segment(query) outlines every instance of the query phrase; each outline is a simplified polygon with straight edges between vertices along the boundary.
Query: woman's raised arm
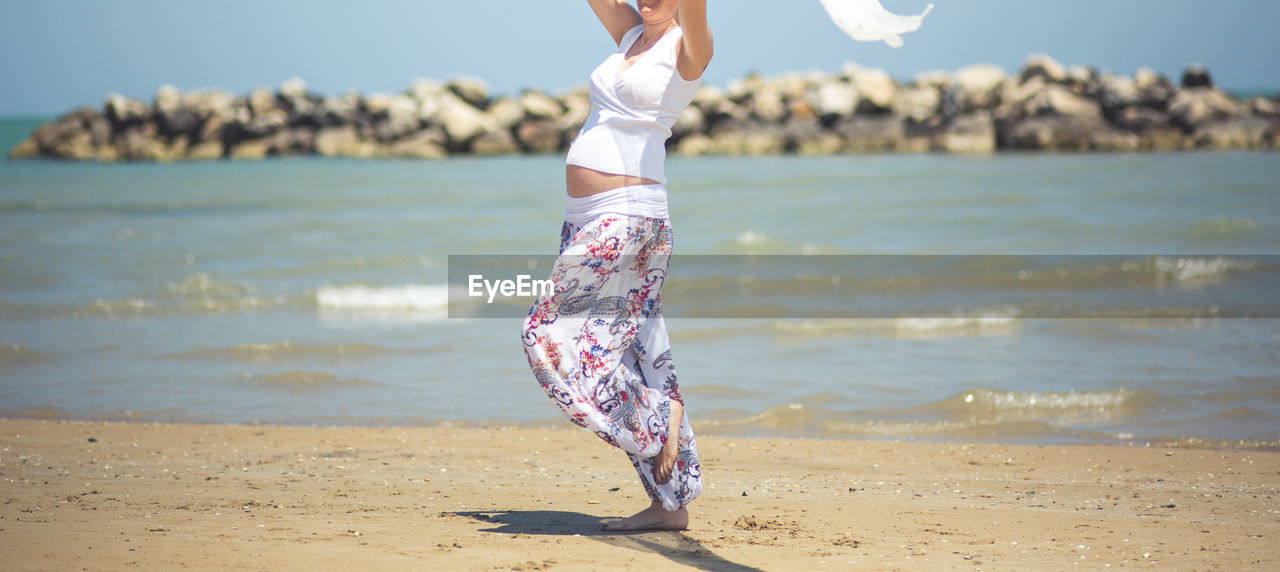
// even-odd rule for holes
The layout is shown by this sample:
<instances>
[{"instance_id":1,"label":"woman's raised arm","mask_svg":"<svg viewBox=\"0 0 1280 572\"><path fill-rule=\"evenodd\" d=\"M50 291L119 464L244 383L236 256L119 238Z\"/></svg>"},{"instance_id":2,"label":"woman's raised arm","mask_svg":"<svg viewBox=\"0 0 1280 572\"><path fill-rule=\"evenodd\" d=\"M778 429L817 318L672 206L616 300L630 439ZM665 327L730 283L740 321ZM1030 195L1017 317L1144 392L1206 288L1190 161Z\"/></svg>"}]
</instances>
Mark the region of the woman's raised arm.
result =
<instances>
[{"instance_id":1,"label":"woman's raised arm","mask_svg":"<svg viewBox=\"0 0 1280 572\"><path fill-rule=\"evenodd\" d=\"M627 31L643 23L639 13L625 0L587 0L598 18L613 38L616 44L620 44L623 36Z\"/></svg>"},{"instance_id":2,"label":"woman's raised arm","mask_svg":"<svg viewBox=\"0 0 1280 572\"><path fill-rule=\"evenodd\" d=\"M700 77L713 56L713 41L706 15L706 0L678 0L678 20L683 31L682 47L677 63L678 71L683 78L691 81Z\"/></svg>"}]
</instances>

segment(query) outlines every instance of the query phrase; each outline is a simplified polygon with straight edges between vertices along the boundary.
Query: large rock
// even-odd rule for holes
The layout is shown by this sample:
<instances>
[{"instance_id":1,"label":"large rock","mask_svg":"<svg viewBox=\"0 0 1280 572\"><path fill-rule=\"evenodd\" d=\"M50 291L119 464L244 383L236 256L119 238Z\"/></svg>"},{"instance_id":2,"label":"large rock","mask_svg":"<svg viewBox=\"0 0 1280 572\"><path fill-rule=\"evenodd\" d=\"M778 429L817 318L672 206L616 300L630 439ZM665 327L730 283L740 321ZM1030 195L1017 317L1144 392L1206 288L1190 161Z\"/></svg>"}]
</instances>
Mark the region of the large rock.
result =
<instances>
[{"instance_id":1,"label":"large rock","mask_svg":"<svg viewBox=\"0 0 1280 572\"><path fill-rule=\"evenodd\" d=\"M149 122L151 118L151 111L148 105L141 101L123 96L115 93L110 93L105 98L102 115L109 121L113 132L122 132L134 126Z\"/></svg>"},{"instance_id":2,"label":"large rock","mask_svg":"<svg viewBox=\"0 0 1280 572\"><path fill-rule=\"evenodd\" d=\"M931 70L916 74L913 79L913 82L916 87L932 87L944 91L948 90L953 85L953 80L952 76L949 72L941 70ZM1004 72L997 67L996 70L1000 71L1000 81L994 82L997 86L1004 78Z\"/></svg>"},{"instance_id":3,"label":"large rock","mask_svg":"<svg viewBox=\"0 0 1280 572\"><path fill-rule=\"evenodd\" d=\"M992 109L1000 103L1001 89L1007 78L1005 71L998 66L982 64L965 67L954 74L947 92L947 98L954 103L956 113L964 114L980 110Z\"/></svg>"},{"instance_id":4,"label":"large rock","mask_svg":"<svg viewBox=\"0 0 1280 572\"><path fill-rule=\"evenodd\" d=\"M120 159L131 161L162 161L174 158L168 148L162 141L158 140L155 125L151 123L133 127L116 136L115 149Z\"/></svg>"},{"instance_id":5,"label":"large rock","mask_svg":"<svg viewBox=\"0 0 1280 572\"><path fill-rule=\"evenodd\" d=\"M419 102L408 95L389 95L371 96L366 99L366 108L371 116L373 123L373 131L376 139L383 142L394 141L418 130L420 126L419 115Z\"/></svg>"},{"instance_id":6,"label":"large rock","mask_svg":"<svg viewBox=\"0 0 1280 572\"><path fill-rule=\"evenodd\" d=\"M729 128L719 130L712 138L712 146L715 153L731 155L749 155L754 156L779 154L785 151L785 141L781 127L777 126L748 123L734 125Z\"/></svg>"},{"instance_id":7,"label":"large rock","mask_svg":"<svg viewBox=\"0 0 1280 572\"><path fill-rule=\"evenodd\" d=\"M482 135L499 131L495 120L459 97L450 92L442 95L440 101L439 119L449 140L449 147L451 151L463 151L467 149L471 141ZM514 137L512 141L514 146Z\"/></svg>"},{"instance_id":8,"label":"large rock","mask_svg":"<svg viewBox=\"0 0 1280 572\"><path fill-rule=\"evenodd\" d=\"M269 155L282 157L313 154L316 131L308 128L288 128L282 129L265 138L264 141L267 145Z\"/></svg>"},{"instance_id":9,"label":"large rock","mask_svg":"<svg viewBox=\"0 0 1280 572\"><path fill-rule=\"evenodd\" d=\"M728 85L727 98L736 103L742 103L748 100L753 94L764 86L764 80L759 74L753 73L744 77L731 80Z\"/></svg>"},{"instance_id":10,"label":"large rock","mask_svg":"<svg viewBox=\"0 0 1280 572\"><path fill-rule=\"evenodd\" d=\"M38 158L42 156L39 146L36 142L34 137L28 137L10 150L7 155L8 159L13 160Z\"/></svg>"},{"instance_id":11,"label":"large rock","mask_svg":"<svg viewBox=\"0 0 1280 572\"><path fill-rule=\"evenodd\" d=\"M260 160L266 158L270 149L270 144L265 140L246 140L238 143L228 149L227 155L230 159L237 160Z\"/></svg>"},{"instance_id":12,"label":"large rock","mask_svg":"<svg viewBox=\"0 0 1280 572\"><path fill-rule=\"evenodd\" d=\"M221 147L223 143L231 138L227 132L228 126L234 117L234 110L225 116L221 115L213 115L208 117L203 123L200 132L193 140L196 145L204 143L216 143Z\"/></svg>"},{"instance_id":13,"label":"large rock","mask_svg":"<svg viewBox=\"0 0 1280 572\"><path fill-rule=\"evenodd\" d=\"M1223 91L1213 88L1182 89L1169 101L1168 110L1176 123L1191 131L1206 123L1246 116L1249 112L1248 106Z\"/></svg>"},{"instance_id":14,"label":"large rock","mask_svg":"<svg viewBox=\"0 0 1280 572\"><path fill-rule=\"evenodd\" d=\"M353 125L340 126L323 128L316 133L314 140L315 152L323 156L338 157L336 156L366 158L378 155L379 151L375 142L361 137Z\"/></svg>"},{"instance_id":15,"label":"large rock","mask_svg":"<svg viewBox=\"0 0 1280 572\"><path fill-rule=\"evenodd\" d=\"M894 114L917 123L922 123L939 116L941 111L942 95L937 87L908 87L899 90L892 107Z\"/></svg>"},{"instance_id":16,"label":"large rock","mask_svg":"<svg viewBox=\"0 0 1280 572\"><path fill-rule=\"evenodd\" d=\"M1280 118L1280 102L1266 99L1262 97L1255 97L1250 100L1249 105L1253 114L1265 117L1276 118Z\"/></svg>"},{"instance_id":17,"label":"large rock","mask_svg":"<svg viewBox=\"0 0 1280 572\"><path fill-rule=\"evenodd\" d=\"M850 83L837 80L829 80L820 84L813 89L809 99L815 111L826 121L833 121L839 118L853 115L858 105L860 99L858 90Z\"/></svg>"},{"instance_id":18,"label":"large rock","mask_svg":"<svg viewBox=\"0 0 1280 572\"><path fill-rule=\"evenodd\" d=\"M277 96L279 107L287 113L288 123L291 127L305 127L314 129L326 124L322 107L322 98L308 92L305 82L299 78L292 78L283 82L278 89Z\"/></svg>"},{"instance_id":19,"label":"large rock","mask_svg":"<svg viewBox=\"0 0 1280 572\"><path fill-rule=\"evenodd\" d=\"M1170 117L1167 113L1146 107L1136 106L1128 106L1116 113L1113 120L1116 125L1131 132L1140 133L1172 127L1172 122Z\"/></svg>"},{"instance_id":20,"label":"large rock","mask_svg":"<svg viewBox=\"0 0 1280 572\"><path fill-rule=\"evenodd\" d=\"M1067 87L1054 84L1046 87L1026 100L1021 105L1022 116L1039 116L1048 115L1084 118L1090 120L1100 120L1102 116L1102 110L1097 101L1077 94Z\"/></svg>"},{"instance_id":21,"label":"large rock","mask_svg":"<svg viewBox=\"0 0 1280 572\"><path fill-rule=\"evenodd\" d=\"M289 100L304 99L309 97L309 93L307 90L307 85L303 79L295 77L286 80L282 82L278 89L278 96L283 100Z\"/></svg>"},{"instance_id":22,"label":"large rock","mask_svg":"<svg viewBox=\"0 0 1280 572\"><path fill-rule=\"evenodd\" d=\"M153 114L160 135L169 139L173 139L179 136L197 137L202 126L203 120L197 112L186 104L180 91L172 85L164 85L157 92L153 101Z\"/></svg>"},{"instance_id":23,"label":"large rock","mask_svg":"<svg viewBox=\"0 0 1280 572\"><path fill-rule=\"evenodd\" d=\"M286 128L288 124L288 115L283 109L271 108L255 115L246 123L241 123L241 129L245 135L244 139L253 139L264 138Z\"/></svg>"},{"instance_id":24,"label":"large rock","mask_svg":"<svg viewBox=\"0 0 1280 572\"><path fill-rule=\"evenodd\" d=\"M535 153L554 153L559 151L563 148L564 132L553 119L529 120L517 126L515 133L517 139L524 150Z\"/></svg>"},{"instance_id":25,"label":"large rock","mask_svg":"<svg viewBox=\"0 0 1280 572\"><path fill-rule=\"evenodd\" d=\"M183 95L183 104L195 110L202 117L208 117L218 115L228 115L235 105L236 95L219 89L201 90L189 92Z\"/></svg>"},{"instance_id":26,"label":"large rock","mask_svg":"<svg viewBox=\"0 0 1280 572\"><path fill-rule=\"evenodd\" d=\"M1046 54L1033 54L1027 58L1020 76L1023 83L1037 77L1043 78L1048 83L1065 83L1068 78L1068 70L1061 64Z\"/></svg>"},{"instance_id":27,"label":"large rock","mask_svg":"<svg viewBox=\"0 0 1280 572\"><path fill-rule=\"evenodd\" d=\"M815 71L788 73L777 76L769 84L782 95L783 101L789 104L792 101L805 98L806 93L814 86L826 80L825 74Z\"/></svg>"},{"instance_id":28,"label":"large rock","mask_svg":"<svg viewBox=\"0 0 1280 572\"><path fill-rule=\"evenodd\" d=\"M192 91L184 95L182 105L195 112L201 120L201 127L194 141L210 141L214 139L208 136L211 132L215 134L215 138L220 137L221 126L235 116L236 110L236 100L235 96L227 92L219 90ZM214 122L215 126L210 126L210 122Z\"/></svg>"},{"instance_id":29,"label":"large rock","mask_svg":"<svg viewBox=\"0 0 1280 572\"><path fill-rule=\"evenodd\" d=\"M788 110L789 118L793 120L798 119L804 120L813 119L820 119L820 116L814 108L813 104L807 99L802 97L793 99L788 102Z\"/></svg>"},{"instance_id":30,"label":"large rock","mask_svg":"<svg viewBox=\"0 0 1280 572\"><path fill-rule=\"evenodd\" d=\"M108 144L109 134L107 123L93 109L81 108L59 118L57 121L39 126L31 137L38 154L69 160L93 160L98 158L98 146Z\"/></svg>"},{"instance_id":31,"label":"large rock","mask_svg":"<svg viewBox=\"0 0 1280 572\"><path fill-rule=\"evenodd\" d=\"M1141 149L1149 151L1165 152L1192 149L1196 146L1194 138L1185 134L1181 128L1173 127L1165 127L1152 129L1138 133Z\"/></svg>"},{"instance_id":32,"label":"large rock","mask_svg":"<svg viewBox=\"0 0 1280 572\"><path fill-rule=\"evenodd\" d=\"M1102 121L1102 109L1097 101L1078 95L1065 85L1046 83L1042 77L1034 77L1025 83L1010 87L1003 96L1003 103L994 113L998 123L1003 126L1021 121L1028 118L1043 117L1067 117L1096 122Z\"/></svg>"},{"instance_id":33,"label":"large rock","mask_svg":"<svg viewBox=\"0 0 1280 572\"><path fill-rule=\"evenodd\" d=\"M990 113L985 111L956 117L945 128L940 138L940 150L953 153L977 154L994 152L997 147L997 134L995 122Z\"/></svg>"},{"instance_id":34,"label":"large rock","mask_svg":"<svg viewBox=\"0 0 1280 572\"><path fill-rule=\"evenodd\" d=\"M502 97L493 101L486 113L492 118L499 129L511 129L525 119L525 111L520 102L516 100L506 97Z\"/></svg>"},{"instance_id":35,"label":"large rock","mask_svg":"<svg viewBox=\"0 0 1280 572\"><path fill-rule=\"evenodd\" d=\"M1099 81L1101 77L1097 69L1089 66L1079 65L1073 65L1068 68L1065 82L1075 93L1090 95L1096 92Z\"/></svg>"},{"instance_id":36,"label":"large rock","mask_svg":"<svg viewBox=\"0 0 1280 572\"><path fill-rule=\"evenodd\" d=\"M447 151L445 145L446 138L442 130L435 128L427 128L408 137L390 144L384 149L385 156L396 158L413 159L438 159L447 157Z\"/></svg>"},{"instance_id":37,"label":"large rock","mask_svg":"<svg viewBox=\"0 0 1280 572\"><path fill-rule=\"evenodd\" d=\"M1106 113L1110 116L1125 108L1142 104L1142 98L1135 81L1131 78L1125 76L1105 75L1099 80L1099 101Z\"/></svg>"},{"instance_id":38,"label":"large rock","mask_svg":"<svg viewBox=\"0 0 1280 572\"><path fill-rule=\"evenodd\" d=\"M534 119L555 119L559 117L564 113L564 109L558 101L544 94L534 91L526 91L520 97L519 102L523 110L526 117Z\"/></svg>"},{"instance_id":39,"label":"large rock","mask_svg":"<svg viewBox=\"0 0 1280 572\"><path fill-rule=\"evenodd\" d=\"M1031 117L1008 124L999 125L1000 140L1005 148L1020 150L1069 151L1086 151L1094 148L1095 135L1109 130L1108 126L1097 118L1049 115L1045 116Z\"/></svg>"},{"instance_id":40,"label":"large rock","mask_svg":"<svg viewBox=\"0 0 1280 572\"><path fill-rule=\"evenodd\" d=\"M897 91L897 86L890 75L883 70L862 68L848 63L843 70L853 86L857 90L859 98L856 111L862 114L879 114L888 112L892 109Z\"/></svg>"},{"instance_id":41,"label":"large rock","mask_svg":"<svg viewBox=\"0 0 1280 572\"><path fill-rule=\"evenodd\" d=\"M248 107L253 116L261 115L273 110L277 109L277 101L275 96L269 90L262 88L256 88L250 92L247 98Z\"/></svg>"},{"instance_id":42,"label":"large rock","mask_svg":"<svg viewBox=\"0 0 1280 572\"><path fill-rule=\"evenodd\" d=\"M86 107L77 109L60 117L56 121L39 125L29 138L12 151L11 157L18 158L41 156L73 160L114 160L114 154L110 152L112 136L111 126L98 112ZM139 129L147 125L143 124L132 128Z\"/></svg>"},{"instance_id":43,"label":"large rock","mask_svg":"<svg viewBox=\"0 0 1280 572\"><path fill-rule=\"evenodd\" d=\"M1134 77L1135 86L1141 95L1141 104L1154 109L1166 110L1169 100L1174 94L1176 90L1171 81L1166 77L1152 69L1143 67L1136 71Z\"/></svg>"},{"instance_id":44,"label":"large rock","mask_svg":"<svg viewBox=\"0 0 1280 572\"><path fill-rule=\"evenodd\" d=\"M1269 136L1278 123L1255 115L1229 118L1206 123L1197 128L1194 135L1196 143L1199 147L1211 149L1262 149L1271 147Z\"/></svg>"},{"instance_id":45,"label":"large rock","mask_svg":"<svg viewBox=\"0 0 1280 572\"><path fill-rule=\"evenodd\" d=\"M436 81L424 78L416 78L411 83L410 87L406 90L407 94L420 102L434 100L438 99L441 93L445 92L445 87Z\"/></svg>"},{"instance_id":46,"label":"large rock","mask_svg":"<svg viewBox=\"0 0 1280 572\"><path fill-rule=\"evenodd\" d=\"M475 138L471 145L471 153L482 156L501 155L518 153L520 150L518 142L514 136L507 130L497 130L484 133Z\"/></svg>"},{"instance_id":47,"label":"large rock","mask_svg":"<svg viewBox=\"0 0 1280 572\"><path fill-rule=\"evenodd\" d=\"M1090 149L1094 151L1115 152L1130 152L1140 150L1143 142L1138 135L1130 132L1112 128L1108 126L1103 126L1093 133L1090 144Z\"/></svg>"},{"instance_id":48,"label":"large rock","mask_svg":"<svg viewBox=\"0 0 1280 572\"><path fill-rule=\"evenodd\" d=\"M1205 66L1198 64L1193 64L1184 70L1181 83L1182 89L1197 88L1212 88L1214 85L1210 72Z\"/></svg>"},{"instance_id":49,"label":"large rock","mask_svg":"<svg viewBox=\"0 0 1280 572\"><path fill-rule=\"evenodd\" d=\"M857 116L844 120L837 124L836 130L845 140L844 150L853 153L884 152L897 150L902 147L906 136L906 125L902 118L890 115L880 115L878 116Z\"/></svg>"},{"instance_id":50,"label":"large rock","mask_svg":"<svg viewBox=\"0 0 1280 572\"><path fill-rule=\"evenodd\" d=\"M747 110L735 103L727 97L713 97L717 94L723 94L717 89L703 86L695 97L692 104L698 107L704 114L706 129L706 133L714 139L718 131L741 124L749 120L749 114Z\"/></svg>"},{"instance_id":51,"label":"large rock","mask_svg":"<svg viewBox=\"0 0 1280 572\"><path fill-rule=\"evenodd\" d=\"M823 128L815 118L793 118L784 125L782 132L784 150L801 155L828 155L836 153L842 149L844 142L840 136Z\"/></svg>"},{"instance_id":52,"label":"large rock","mask_svg":"<svg viewBox=\"0 0 1280 572\"><path fill-rule=\"evenodd\" d=\"M216 140L208 140L195 143L189 146L187 151L186 158L190 160L216 160L224 157L225 150L221 142Z\"/></svg>"},{"instance_id":53,"label":"large rock","mask_svg":"<svg viewBox=\"0 0 1280 572\"><path fill-rule=\"evenodd\" d=\"M349 93L342 96L324 98L318 105L317 116L322 118L322 126L336 126L353 125L361 120L362 112L362 102L360 96L355 93Z\"/></svg>"},{"instance_id":54,"label":"large rock","mask_svg":"<svg viewBox=\"0 0 1280 572\"><path fill-rule=\"evenodd\" d=\"M750 98L746 104L752 117L766 123L781 123L787 116L787 107L780 90L774 85L765 84L751 94Z\"/></svg>"},{"instance_id":55,"label":"large rock","mask_svg":"<svg viewBox=\"0 0 1280 572\"><path fill-rule=\"evenodd\" d=\"M488 87L487 83L478 78L463 76L459 76L448 81L445 87L450 92L474 108L481 110L487 109L489 102Z\"/></svg>"}]
</instances>

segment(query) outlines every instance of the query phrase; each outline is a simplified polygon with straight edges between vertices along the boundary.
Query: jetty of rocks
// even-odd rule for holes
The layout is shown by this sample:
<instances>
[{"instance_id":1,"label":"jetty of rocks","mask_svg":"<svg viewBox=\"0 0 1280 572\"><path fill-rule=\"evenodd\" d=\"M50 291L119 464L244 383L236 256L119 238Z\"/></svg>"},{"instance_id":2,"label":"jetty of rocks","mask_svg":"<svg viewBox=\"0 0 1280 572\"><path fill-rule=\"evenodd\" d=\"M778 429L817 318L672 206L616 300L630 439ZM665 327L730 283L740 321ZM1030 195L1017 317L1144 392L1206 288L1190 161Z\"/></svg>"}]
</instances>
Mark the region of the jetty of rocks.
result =
<instances>
[{"instance_id":1,"label":"jetty of rocks","mask_svg":"<svg viewBox=\"0 0 1280 572\"><path fill-rule=\"evenodd\" d=\"M1242 100L1215 86L1209 71L1200 65L1187 68L1178 83L1150 69L1140 69L1132 76L1108 75L1088 66L1065 66L1045 55L1033 55L1016 75L991 65L975 65L952 72L931 72L898 82L884 71L848 64L836 73L796 73L767 78L754 75L731 82L726 89L704 86L674 128L668 147L678 155L744 155L909 152L986 153L1006 151L1157 151L1201 149L1276 149L1280 144L1280 97ZM41 158L110 162L240 159L310 155L370 158L441 158L449 156L564 152L586 118L590 105L585 87L556 95L530 90L514 96L492 96L482 80L458 78L445 82L416 80L404 93L326 96L310 92L303 80L287 80L275 92L259 88L242 97L222 91L183 92L169 85L160 88L150 103L116 94L107 95L101 109L79 108L41 126L8 154L10 159Z\"/></svg>"}]
</instances>

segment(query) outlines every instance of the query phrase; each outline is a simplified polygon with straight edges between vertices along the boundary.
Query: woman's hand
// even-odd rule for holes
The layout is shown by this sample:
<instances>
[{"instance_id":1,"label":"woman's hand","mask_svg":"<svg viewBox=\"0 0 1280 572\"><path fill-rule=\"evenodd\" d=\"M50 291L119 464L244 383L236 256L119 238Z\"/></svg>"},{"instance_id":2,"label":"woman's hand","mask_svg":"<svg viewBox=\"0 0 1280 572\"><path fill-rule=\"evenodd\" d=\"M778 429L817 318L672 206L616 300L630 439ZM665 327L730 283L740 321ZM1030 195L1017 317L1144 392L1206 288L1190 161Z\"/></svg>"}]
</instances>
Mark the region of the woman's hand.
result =
<instances>
[{"instance_id":1,"label":"woman's hand","mask_svg":"<svg viewBox=\"0 0 1280 572\"><path fill-rule=\"evenodd\" d=\"M713 40L706 16L706 0L676 0L678 4L678 21L683 31L682 45L677 61L677 69L683 79L690 81L700 78L713 56Z\"/></svg>"}]
</instances>

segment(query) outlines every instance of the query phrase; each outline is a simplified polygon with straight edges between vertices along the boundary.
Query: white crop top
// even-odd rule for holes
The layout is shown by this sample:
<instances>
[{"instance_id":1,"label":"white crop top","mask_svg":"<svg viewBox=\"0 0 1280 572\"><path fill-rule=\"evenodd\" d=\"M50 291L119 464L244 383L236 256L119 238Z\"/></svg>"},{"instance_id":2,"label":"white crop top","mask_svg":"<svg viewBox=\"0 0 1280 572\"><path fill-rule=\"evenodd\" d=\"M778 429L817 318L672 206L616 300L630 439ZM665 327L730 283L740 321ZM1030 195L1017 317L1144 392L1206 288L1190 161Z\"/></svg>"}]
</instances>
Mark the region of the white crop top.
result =
<instances>
[{"instance_id":1,"label":"white crop top","mask_svg":"<svg viewBox=\"0 0 1280 572\"><path fill-rule=\"evenodd\" d=\"M626 32L620 42L619 49L594 70L590 79L589 96L591 103L590 113L568 152L566 163L606 173L642 177L665 184L665 144L671 133L671 128L697 92L701 79L689 81L680 76L677 66L677 47L683 33L679 27L670 30L621 74L617 72L628 52L644 31L641 24Z\"/></svg>"}]
</instances>

